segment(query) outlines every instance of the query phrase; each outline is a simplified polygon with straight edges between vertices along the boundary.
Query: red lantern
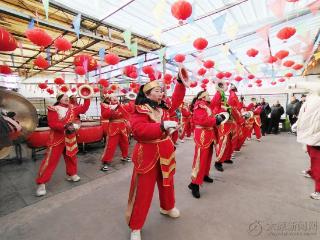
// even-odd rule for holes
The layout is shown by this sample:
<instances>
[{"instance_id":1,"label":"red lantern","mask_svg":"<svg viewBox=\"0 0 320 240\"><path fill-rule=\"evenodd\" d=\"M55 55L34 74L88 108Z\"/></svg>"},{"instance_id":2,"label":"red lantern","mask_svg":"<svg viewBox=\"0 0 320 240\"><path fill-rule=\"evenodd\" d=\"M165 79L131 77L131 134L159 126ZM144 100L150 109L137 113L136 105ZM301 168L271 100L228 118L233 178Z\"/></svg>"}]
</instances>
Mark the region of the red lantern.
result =
<instances>
[{"instance_id":1,"label":"red lantern","mask_svg":"<svg viewBox=\"0 0 320 240\"><path fill-rule=\"evenodd\" d=\"M229 78L232 76L232 73L228 72L225 72L224 75L224 77Z\"/></svg>"},{"instance_id":2,"label":"red lantern","mask_svg":"<svg viewBox=\"0 0 320 240\"><path fill-rule=\"evenodd\" d=\"M72 48L72 44L66 39L62 37L57 38L54 42L54 45L57 50L60 51L67 51L71 49Z\"/></svg>"},{"instance_id":3,"label":"red lantern","mask_svg":"<svg viewBox=\"0 0 320 240\"><path fill-rule=\"evenodd\" d=\"M250 57L254 57L260 52L257 50L252 48L247 51L247 55Z\"/></svg>"},{"instance_id":4,"label":"red lantern","mask_svg":"<svg viewBox=\"0 0 320 240\"><path fill-rule=\"evenodd\" d=\"M200 87L204 89L206 89L207 85L205 84L201 84L201 86Z\"/></svg>"},{"instance_id":5,"label":"red lantern","mask_svg":"<svg viewBox=\"0 0 320 240\"><path fill-rule=\"evenodd\" d=\"M171 84L172 80L172 75L167 73L164 75L164 83L167 84Z\"/></svg>"},{"instance_id":6,"label":"red lantern","mask_svg":"<svg viewBox=\"0 0 320 240\"><path fill-rule=\"evenodd\" d=\"M250 74L249 76L248 74L248 79L254 79L256 77L252 74Z\"/></svg>"},{"instance_id":7,"label":"red lantern","mask_svg":"<svg viewBox=\"0 0 320 240\"><path fill-rule=\"evenodd\" d=\"M124 66L123 73L124 75L128 77L130 77L130 74L133 72L137 72L137 68L133 65L129 65L125 67Z\"/></svg>"},{"instance_id":8,"label":"red lantern","mask_svg":"<svg viewBox=\"0 0 320 240\"><path fill-rule=\"evenodd\" d=\"M202 83L205 84L209 83L209 80L208 79L204 79L203 78Z\"/></svg>"},{"instance_id":9,"label":"red lantern","mask_svg":"<svg viewBox=\"0 0 320 240\"><path fill-rule=\"evenodd\" d=\"M184 62L185 58L185 55L181 54L177 54L174 58L175 61L179 63L180 63Z\"/></svg>"},{"instance_id":10,"label":"red lantern","mask_svg":"<svg viewBox=\"0 0 320 240\"><path fill-rule=\"evenodd\" d=\"M5 29L1 27L0 28L0 51L14 51L17 47L17 43L15 39L12 34L11 34Z\"/></svg>"},{"instance_id":11,"label":"red lantern","mask_svg":"<svg viewBox=\"0 0 320 240\"><path fill-rule=\"evenodd\" d=\"M271 82L271 85L274 85L272 86L276 85L277 82L273 82L275 81Z\"/></svg>"},{"instance_id":12,"label":"red lantern","mask_svg":"<svg viewBox=\"0 0 320 240\"><path fill-rule=\"evenodd\" d=\"M293 27L286 27L282 29L277 33L277 37L282 40L286 40L293 36L296 32L296 29Z\"/></svg>"},{"instance_id":13,"label":"red lantern","mask_svg":"<svg viewBox=\"0 0 320 240\"><path fill-rule=\"evenodd\" d=\"M219 79L221 79L225 77L224 73L222 72L220 72L216 74L216 77Z\"/></svg>"},{"instance_id":14,"label":"red lantern","mask_svg":"<svg viewBox=\"0 0 320 240\"><path fill-rule=\"evenodd\" d=\"M154 68L153 70L152 66L144 66L142 69L143 72L148 75L152 73L154 73Z\"/></svg>"},{"instance_id":15,"label":"red lantern","mask_svg":"<svg viewBox=\"0 0 320 240\"><path fill-rule=\"evenodd\" d=\"M100 91L99 87L94 87L93 89L94 93L96 93Z\"/></svg>"},{"instance_id":16,"label":"red lantern","mask_svg":"<svg viewBox=\"0 0 320 240\"><path fill-rule=\"evenodd\" d=\"M243 78L241 76L237 76L236 78L235 76L235 81L239 82L242 81Z\"/></svg>"},{"instance_id":17,"label":"red lantern","mask_svg":"<svg viewBox=\"0 0 320 240\"><path fill-rule=\"evenodd\" d=\"M206 48L208 44L208 41L204 38L197 38L193 43L193 45L196 49L200 51Z\"/></svg>"},{"instance_id":18,"label":"red lantern","mask_svg":"<svg viewBox=\"0 0 320 240\"><path fill-rule=\"evenodd\" d=\"M278 79L279 82L285 82L285 79L283 78Z\"/></svg>"},{"instance_id":19,"label":"red lantern","mask_svg":"<svg viewBox=\"0 0 320 240\"><path fill-rule=\"evenodd\" d=\"M135 82L131 82L133 83L130 83L130 88L134 89L135 88L137 84Z\"/></svg>"},{"instance_id":20,"label":"red lantern","mask_svg":"<svg viewBox=\"0 0 320 240\"><path fill-rule=\"evenodd\" d=\"M41 90L43 90L47 88L48 87L47 83L39 83L38 86Z\"/></svg>"},{"instance_id":21,"label":"red lantern","mask_svg":"<svg viewBox=\"0 0 320 240\"><path fill-rule=\"evenodd\" d=\"M71 92L74 93L77 91L77 88L73 87L75 88L71 88Z\"/></svg>"},{"instance_id":22,"label":"red lantern","mask_svg":"<svg viewBox=\"0 0 320 240\"><path fill-rule=\"evenodd\" d=\"M285 50L281 50L277 52L275 56L279 59L281 60L288 56L289 54L289 52Z\"/></svg>"},{"instance_id":23,"label":"red lantern","mask_svg":"<svg viewBox=\"0 0 320 240\"><path fill-rule=\"evenodd\" d=\"M257 84L257 87L261 87L263 85L261 84Z\"/></svg>"},{"instance_id":24,"label":"red lantern","mask_svg":"<svg viewBox=\"0 0 320 240\"><path fill-rule=\"evenodd\" d=\"M195 81L193 82L191 82L190 87L192 88L196 87L198 83Z\"/></svg>"},{"instance_id":25,"label":"red lantern","mask_svg":"<svg viewBox=\"0 0 320 240\"><path fill-rule=\"evenodd\" d=\"M61 85L65 83L64 79L60 78L56 78L54 81L55 84L57 85Z\"/></svg>"},{"instance_id":26,"label":"red lantern","mask_svg":"<svg viewBox=\"0 0 320 240\"><path fill-rule=\"evenodd\" d=\"M295 63L295 62L291 60L288 60L286 61L282 64L286 67L290 67L294 65Z\"/></svg>"},{"instance_id":27,"label":"red lantern","mask_svg":"<svg viewBox=\"0 0 320 240\"><path fill-rule=\"evenodd\" d=\"M206 60L203 65L204 65L205 68L210 69L214 67L215 63L214 61L210 60Z\"/></svg>"},{"instance_id":28,"label":"red lantern","mask_svg":"<svg viewBox=\"0 0 320 240\"><path fill-rule=\"evenodd\" d=\"M299 70L304 67L302 66L304 65L299 64L295 64L292 68L295 70Z\"/></svg>"},{"instance_id":29,"label":"red lantern","mask_svg":"<svg viewBox=\"0 0 320 240\"><path fill-rule=\"evenodd\" d=\"M248 84L248 87L251 88L254 86L252 84Z\"/></svg>"},{"instance_id":30,"label":"red lantern","mask_svg":"<svg viewBox=\"0 0 320 240\"><path fill-rule=\"evenodd\" d=\"M52 38L42 29L36 28L32 28L34 29L28 29L26 32L26 36L30 41L36 45L41 47L45 47L49 46L52 42Z\"/></svg>"},{"instance_id":31,"label":"red lantern","mask_svg":"<svg viewBox=\"0 0 320 240\"><path fill-rule=\"evenodd\" d=\"M157 71L155 71L155 72L148 75L150 79L150 81L152 81L156 80L161 79L162 75L161 72Z\"/></svg>"},{"instance_id":32,"label":"red lantern","mask_svg":"<svg viewBox=\"0 0 320 240\"><path fill-rule=\"evenodd\" d=\"M48 88L46 89L47 93L49 93L50 95L54 94L54 90L50 88Z\"/></svg>"},{"instance_id":33,"label":"red lantern","mask_svg":"<svg viewBox=\"0 0 320 240\"><path fill-rule=\"evenodd\" d=\"M118 56L118 55L111 53L110 53L106 55L104 59L107 64L111 65L115 65L119 63L120 59Z\"/></svg>"},{"instance_id":34,"label":"red lantern","mask_svg":"<svg viewBox=\"0 0 320 240\"><path fill-rule=\"evenodd\" d=\"M205 75L206 71L206 69L204 68L200 68L198 71L198 75L202 76Z\"/></svg>"},{"instance_id":35,"label":"red lantern","mask_svg":"<svg viewBox=\"0 0 320 240\"><path fill-rule=\"evenodd\" d=\"M76 66L75 71L76 74L81 76L85 75L87 71L86 70L83 66Z\"/></svg>"},{"instance_id":36,"label":"red lantern","mask_svg":"<svg viewBox=\"0 0 320 240\"><path fill-rule=\"evenodd\" d=\"M85 62L87 62L87 69L85 69L89 72L97 69L98 65L97 61L90 55L86 54L80 54L76 56L75 55L74 61L74 65L76 66L80 66L85 67Z\"/></svg>"},{"instance_id":37,"label":"red lantern","mask_svg":"<svg viewBox=\"0 0 320 240\"><path fill-rule=\"evenodd\" d=\"M49 63L43 56L39 55L34 61L34 65L41 69L45 69L49 67Z\"/></svg>"},{"instance_id":38,"label":"red lantern","mask_svg":"<svg viewBox=\"0 0 320 240\"><path fill-rule=\"evenodd\" d=\"M271 64L274 63L278 60L277 57L271 56L270 56L267 61L267 62Z\"/></svg>"},{"instance_id":39,"label":"red lantern","mask_svg":"<svg viewBox=\"0 0 320 240\"><path fill-rule=\"evenodd\" d=\"M285 77L291 78L293 75L292 73L287 73L286 72Z\"/></svg>"},{"instance_id":40,"label":"red lantern","mask_svg":"<svg viewBox=\"0 0 320 240\"><path fill-rule=\"evenodd\" d=\"M112 91L116 91L117 90L117 86L113 84L114 85L110 85L112 86L110 87Z\"/></svg>"},{"instance_id":41,"label":"red lantern","mask_svg":"<svg viewBox=\"0 0 320 240\"><path fill-rule=\"evenodd\" d=\"M11 68L7 65L0 65L0 74L8 75L12 73L12 72Z\"/></svg>"},{"instance_id":42,"label":"red lantern","mask_svg":"<svg viewBox=\"0 0 320 240\"><path fill-rule=\"evenodd\" d=\"M105 88L109 86L109 82L105 79L101 79L98 81L99 82L97 83L103 87L105 87Z\"/></svg>"},{"instance_id":43,"label":"red lantern","mask_svg":"<svg viewBox=\"0 0 320 240\"><path fill-rule=\"evenodd\" d=\"M181 21L181 20L185 20L189 17L191 16L192 12L192 6L189 2L182 0L180 0L176 2L171 6L171 12L173 16L177 19Z\"/></svg>"},{"instance_id":44,"label":"red lantern","mask_svg":"<svg viewBox=\"0 0 320 240\"><path fill-rule=\"evenodd\" d=\"M130 78L135 79L138 77L138 73L135 71L133 72L131 72L129 76Z\"/></svg>"},{"instance_id":45,"label":"red lantern","mask_svg":"<svg viewBox=\"0 0 320 240\"><path fill-rule=\"evenodd\" d=\"M262 80L261 79L257 79L255 82L258 84L261 84L262 82Z\"/></svg>"},{"instance_id":46,"label":"red lantern","mask_svg":"<svg viewBox=\"0 0 320 240\"><path fill-rule=\"evenodd\" d=\"M66 93L69 89L67 85L63 85L62 87L61 85L60 91Z\"/></svg>"},{"instance_id":47,"label":"red lantern","mask_svg":"<svg viewBox=\"0 0 320 240\"><path fill-rule=\"evenodd\" d=\"M167 85L166 88L167 89L169 90L171 88L170 85Z\"/></svg>"}]
</instances>

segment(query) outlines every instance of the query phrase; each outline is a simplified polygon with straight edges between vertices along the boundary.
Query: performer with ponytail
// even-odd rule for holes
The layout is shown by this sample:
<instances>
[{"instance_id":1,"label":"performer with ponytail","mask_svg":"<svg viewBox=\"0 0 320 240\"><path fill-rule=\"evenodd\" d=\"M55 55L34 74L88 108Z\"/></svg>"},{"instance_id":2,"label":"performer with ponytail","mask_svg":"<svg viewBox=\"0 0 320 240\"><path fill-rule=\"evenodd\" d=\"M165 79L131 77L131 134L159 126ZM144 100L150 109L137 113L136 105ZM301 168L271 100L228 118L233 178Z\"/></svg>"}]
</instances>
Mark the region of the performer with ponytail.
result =
<instances>
[{"instance_id":1,"label":"performer with ponytail","mask_svg":"<svg viewBox=\"0 0 320 240\"><path fill-rule=\"evenodd\" d=\"M175 206L174 181L173 177L175 172L175 148L170 136L172 132L177 131L177 122L169 120L170 113L174 112L181 104L185 95L186 88L181 82L179 75L172 98L172 104L171 109L167 107L163 100L163 92L158 82L153 81L141 86L135 102L135 110L130 119L133 135L137 142L134 148L133 155L133 159L134 167L132 177L127 210L126 217L128 224L131 230L131 240L141 240L140 230L143 226L149 210L154 191L155 183L157 183L160 201L160 213L175 218L180 217L180 212Z\"/></svg>"}]
</instances>

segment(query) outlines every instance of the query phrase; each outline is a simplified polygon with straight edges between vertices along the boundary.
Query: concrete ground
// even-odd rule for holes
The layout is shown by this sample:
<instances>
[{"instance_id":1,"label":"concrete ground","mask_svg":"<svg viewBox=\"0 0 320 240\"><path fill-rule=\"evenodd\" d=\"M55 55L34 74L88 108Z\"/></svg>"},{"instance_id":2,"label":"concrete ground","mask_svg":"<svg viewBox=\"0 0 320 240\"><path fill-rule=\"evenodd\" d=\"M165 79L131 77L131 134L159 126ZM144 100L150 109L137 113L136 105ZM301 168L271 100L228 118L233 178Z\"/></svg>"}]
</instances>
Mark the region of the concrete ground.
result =
<instances>
[{"instance_id":1,"label":"concrete ground","mask_svg":"<svg viewBox=\"0 0 320 240\"><path fill-rule=\"evenodd\" d=\"M264 137L262 142L250 141L236 156L235 164L226 166L223 173L211 170L216 180L213 184L204 184L201 190L201 199L193 199L187 186L190 180L190 176L194 147L193 141L187 141L177 147L177 171L175 180L176 196L176 204L181 212L181 218L174 220L159 214L159 201L156 191L147 220L142 232L142 240L158 240L162 239L173 240L192 240L199 239L203 240L264 239L320 239L320 201L310 199L309 195L313 190L313 181L300 175L301 170L308 168L309 164L307 155L301 150L301 146L296 143L294 136L283 133L276 136L271 135ZM67 189L63 192L52 194L40 201L15 211L0 218L0 240L6 240L22 239L27 240L85 239L96 240L108 239L117 240L129 239L130 233L124 219L132 169L132 164L127 164L112 173L88 180L84 184ZM62 189L58 182L64 180L60 179L50 183L50 189ZM95 162L97 157L95 153L89 153L86 160ZM80 174L87 175L87 169L81 169ZM30 183L26 183L25 189L32 188Z\"/></svg>"}]
</instances>

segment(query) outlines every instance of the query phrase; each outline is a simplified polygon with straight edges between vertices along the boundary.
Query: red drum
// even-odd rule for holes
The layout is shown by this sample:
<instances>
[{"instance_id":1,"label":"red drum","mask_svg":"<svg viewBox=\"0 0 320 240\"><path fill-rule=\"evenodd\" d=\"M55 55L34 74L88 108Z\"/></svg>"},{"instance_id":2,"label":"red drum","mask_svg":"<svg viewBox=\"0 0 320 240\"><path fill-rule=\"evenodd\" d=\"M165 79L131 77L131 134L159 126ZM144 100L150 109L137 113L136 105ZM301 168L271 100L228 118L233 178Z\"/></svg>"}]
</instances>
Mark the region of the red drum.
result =
<instances>
[{"instance_id":1,"label":"red drum","mask_svg":"<svg viewBox=\"0 0 320 240\"><path fill-rule=\"evenodd\" d=\"M81 125L80 129L77 132L77 142L80 143L92 143L101 141L103 138L103 129L101 124L99 123L101 122L82 122Z\"/></svg>"},{"instance_id":2,"label":"red drum","mask_svg":"<svg viewBox=\"0 0 320 240\"><path fill-rule=\"evenodd\" d=\"M39 127L41 128L36 128L35 131L30 134L27 140L27 143L29 147L33 148L37 148L46 147L46 145L48 141L50 132L50 128L48 127Z\"/></svg>"}]
</instances>

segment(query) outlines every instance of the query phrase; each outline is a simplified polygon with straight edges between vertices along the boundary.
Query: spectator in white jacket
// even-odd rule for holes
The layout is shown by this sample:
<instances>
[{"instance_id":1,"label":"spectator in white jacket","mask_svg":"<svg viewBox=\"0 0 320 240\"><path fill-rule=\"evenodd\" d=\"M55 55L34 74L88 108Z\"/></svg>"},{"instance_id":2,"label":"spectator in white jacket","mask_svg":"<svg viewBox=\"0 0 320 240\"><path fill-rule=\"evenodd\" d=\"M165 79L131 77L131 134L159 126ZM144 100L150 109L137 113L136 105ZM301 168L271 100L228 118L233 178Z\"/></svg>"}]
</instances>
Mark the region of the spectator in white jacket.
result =
<instances>
[{"instance_id":1,"label":"spectator in white jacket","mask_svg":"<svg viewBox=\"0 0 320 240\"><path fill-rule=\"evenodd\" d=\"M295 88L302 88L310 90L310 92L302 106L299 113L298 120L293 126L293 130L297 130L297 141L305 145L311 161L311 168L309 173L315 182L315 192L311 193L310 197L317 200L320 200L320 83L316 82L303 82L295 84Z\"/></svg>"}]
</instances>

